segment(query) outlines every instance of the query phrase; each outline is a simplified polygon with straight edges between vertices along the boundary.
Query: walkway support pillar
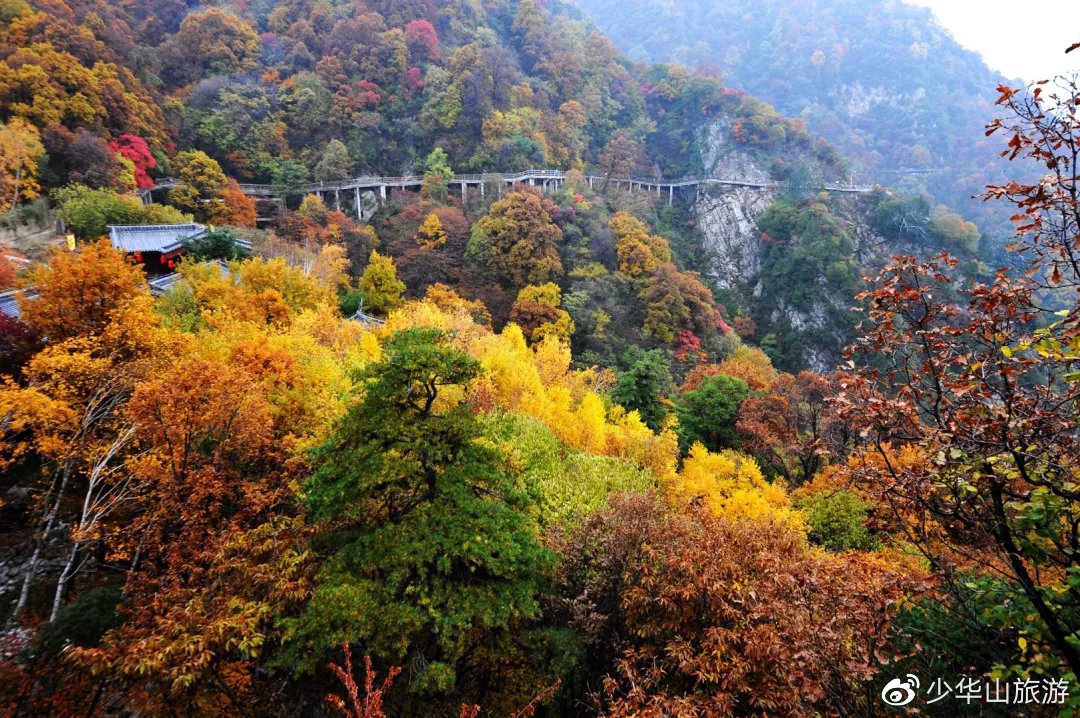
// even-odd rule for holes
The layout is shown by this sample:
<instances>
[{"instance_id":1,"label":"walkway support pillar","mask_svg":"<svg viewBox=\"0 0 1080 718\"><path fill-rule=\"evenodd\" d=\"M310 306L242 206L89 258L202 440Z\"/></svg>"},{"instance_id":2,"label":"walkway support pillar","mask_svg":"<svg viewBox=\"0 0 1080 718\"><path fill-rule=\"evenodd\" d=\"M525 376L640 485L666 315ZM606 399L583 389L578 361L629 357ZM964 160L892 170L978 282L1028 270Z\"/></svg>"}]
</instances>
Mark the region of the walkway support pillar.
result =
<instances>
[{"instance_id":1,"label":"walkway support pillar","mask_svg":"<svg viewBox=\"0 0 1080 718\"><path fill-rule=\"evenodd\" d=\"M673 185L669 185L669 191L668 206L672 206L673 200Z\"/></svg>"},{"instance_id":2,"label":"walkway support pillar","mask_svg":"<svg viewBox=\"0 0 1080 718\"><path fill-rule=\"evenodd\" d=\"M355 209L357 216L358 220L362 220L362 207L359 186L355 187L354 186L355 205Z\"/></svg>"}]
</instances>

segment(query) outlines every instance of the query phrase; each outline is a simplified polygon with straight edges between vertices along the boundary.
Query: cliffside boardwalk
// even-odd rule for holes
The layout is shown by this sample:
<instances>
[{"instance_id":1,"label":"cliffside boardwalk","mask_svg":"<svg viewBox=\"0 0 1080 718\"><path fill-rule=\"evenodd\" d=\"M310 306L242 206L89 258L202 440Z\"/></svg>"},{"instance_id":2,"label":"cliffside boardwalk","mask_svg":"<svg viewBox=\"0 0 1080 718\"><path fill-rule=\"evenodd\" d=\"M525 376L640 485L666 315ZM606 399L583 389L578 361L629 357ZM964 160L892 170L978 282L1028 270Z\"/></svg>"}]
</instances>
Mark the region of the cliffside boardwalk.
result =
<instances>
[{"instance_id":1,"label":"cliffside boardwalk","mask_svg":"<svg viewBox=\"0 0 1080 718\"><path fill-rule=\"evenodd\" d=\"M353 193L355 209L359 218L364 220L364 198L385 202L390 189L419 188L425 179L422 175L404 176L362 176L338 181L316 182L289 188L283 188L267 184L240 184L241 191L250 196L280 199L287 195L316 194L325 200L332 196L334 209L340 210L342 194ZM767 189L778 187L780 182L738 178L686 177L680 179L646 178L618 178L601 175L584 175L591 189L595 185L614 184L618 189L624 186L631 191L647 191L662 196L666 193L668 204L672 203L677 190L692 188L696 190L703 185L713 185ZM493 184L499 194L508 186L520 183L541 187L544 192L554 191L566 178L567 171L555 169L531 170L507 173L457 174L446 182L451 186L459 186L463 201L468 197L469 187L474 187L482 197ZM143 190L142 195L144 203L151 203L153 191L173 188L181 184L173 178L163 178L153 187ZM874 186L827 185L823 188L829 192L862 194L870 192Z\"/></svg>"}]
</instances>

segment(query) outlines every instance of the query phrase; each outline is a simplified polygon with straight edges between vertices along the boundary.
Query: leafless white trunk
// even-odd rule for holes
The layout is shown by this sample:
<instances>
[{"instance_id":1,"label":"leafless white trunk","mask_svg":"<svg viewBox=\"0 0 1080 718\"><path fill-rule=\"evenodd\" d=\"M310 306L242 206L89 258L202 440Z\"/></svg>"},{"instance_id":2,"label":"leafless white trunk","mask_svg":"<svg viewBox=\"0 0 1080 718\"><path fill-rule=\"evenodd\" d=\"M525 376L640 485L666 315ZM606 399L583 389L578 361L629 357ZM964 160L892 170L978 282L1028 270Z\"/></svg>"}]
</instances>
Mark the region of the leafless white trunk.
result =
<instances>
[{"instance_id":1,"label":"leafless white trunk","mask_svg":"<svg viewBox=\"0 0 1080 718\"><path fill-rule=\"evenodd\" d=\"M12 615L8 618L7 626L11 627L24 609L28 599L30 588L36 573L42 550L54 526L73 468L73 461L68 461L58 476L54 475L54 481L50 489L51 494L55 488L55 497L50 503L48 494L45 502L49 509L45 517L42 530L34 539L34 549L29 560L24 566L23 581L19 597ZM57 479L60 480L57 488Z\"/></svg>"},{"instance_id":2,"label":"leafless white trunk","mask_svg":"<svg viewBox=\"0 0 1080 718\"><path fill-rule=\"evenodd\" d=\"M34 537L34 547L29 561L25 564L22 585L19 598L13 611L7 622L7 627L13 626L25 607L29 597L30 589L36 574L42 551L57 522L65 495L72 477L82 456L84 456L88 437L109 417L113 415L124 398L124 392L117 390L120 385L109 380L99 389L86 405L77 430L69 441L70 448L57 471L53 475L53 480L42 503L47 507L40 533ZM128 434L123 443L130 441L130 426L120 434Z\"/></svg>"},{"instance_id":3,"label":"leafless white trunk","mask_svg":"<svg viewBox=\"0 0 1080 718\"><path fill-rule=\"evenodd\" d=\"M66 585L77 570L75 566L80 549L106 516L117 507L132 498L134 493L133 478L127 471L124 462L114 466L114 460L130 442L134 433L134 426L128 425L117 436L95 463L90 473L78 522L72 532L72 544L67 560L56 585L49 621L55 620L61 604Z\"/></svg>"}]
</instances>

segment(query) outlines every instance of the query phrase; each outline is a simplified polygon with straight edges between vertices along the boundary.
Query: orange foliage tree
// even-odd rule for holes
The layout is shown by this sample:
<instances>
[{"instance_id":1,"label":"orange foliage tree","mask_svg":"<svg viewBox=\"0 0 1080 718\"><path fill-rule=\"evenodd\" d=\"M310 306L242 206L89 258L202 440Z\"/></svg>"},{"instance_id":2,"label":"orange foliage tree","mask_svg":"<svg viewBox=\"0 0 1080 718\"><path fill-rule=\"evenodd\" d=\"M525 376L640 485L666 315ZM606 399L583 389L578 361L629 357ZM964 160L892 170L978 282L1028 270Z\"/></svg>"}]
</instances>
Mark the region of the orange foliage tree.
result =
<instances>
[{"instance_id":1,"label":"orange foliage tree","mask_svg":"<svg viewBox=\"0 0 1080 718\"><path fill-rule=\"evenodd\" d=\"M21 318L39 336L56 342L73 336L99 334L108 321L109 313L126 300L146 291L146 282L141 268L129 262L123 253L113 249L105 239L83 245L77 253L57 251L51 255L49 263L36 266L29 274L29 283L36 288L37 297L19 297Z\"/></svg>"},{"instance_id":2,"label":"orange foliage tree","mask_svg":"<svg viewBox=\"0 0 1080 718\"><path fill-rule=\"evenodd\" d=\"M244 193L235 179L228 179L226 184L220 195L221 203L215 206L215 212L209 221L219 224L248 227L255 227L257 218L255 198Z\"/></svg>"},{"instance_id":3,"label":"orange foliage tree","mask_svg":"<svg viewBox=\"0 0 1080 718\"><path fill-rule=\"evenodd\" d=\"M50 343L24 366L21 385L9 380L0 385L0 439L0 468L34 454L43 464L34 509L33 545L12 620L24 609L41 553L61 523L69 528L71 543L66 563L56 585L50 618L54 618L82 547L87 543L101 539L107 516L134 496L136 483L121 467L131 448L132 427L122 414L135 382L160 358L167 357L176 345L161 331L145 294L102 308L108 320L97 336L76 336ZM71 502L71 495L83 495L83 501Z\"/></svg>"},{"instance_id":4,"label":"orange foliage tree","mask_svg":"<svg viewBox=\"0 0 1080 718\"><path fill-rule=\"evenodd\" d=\"M126 623L106 635L100 647L76 650L73 658L96 673L106 673L137 687L158 686L152 691L137 691L128 705L156 711L178 699L208 715L247 710L254 660L262 654L273 619L306 595L303 555L292 546L300 530L290 511L295 464L286 461L283 438L277 434L266 383L241 363L187 356L138 385L127 412L135 428L139 453L127 466L146 487L137 514L113 549L129 558L127 589L133 600Z\"/></svg>"},{"instance_id":5,"label":"orange foliage tree","mask_svg":"<svg viewBox=\"0 0 1080 718\"><path fill-rule=\"evenodd\" d=\"M558 279L564 272L557 248L562 239L562 231L553 223L544 199L538 191L522 190L509 193L491 205L490 212L475 223L468 249L469 255L475 257L512 286L521 287L527 284L541 284Z\"/></svg>"},{"instance_id":6,"label":"orange foliage tree","mask_svg":"<svg viewBox=\"0 0 1080 718\"><path fill-rule=\"evenodd\" d=\"M696 272L678 270L672 262L659 265L647 281L639 296L646 304L646 316L643 327L646 333L665 343L673 343L679 330L687 330L700 337L708 336L715 332L722 317L709 289L703 284Z\"/></svg>"},{"instance_id":7,"label":"orange foliage tree","mask_svg":"<svg viewBox=\"0 0 1080 718\"><path fill-rule=\"evenodd\" d=\"M732 356L717 364L701 364L688 373L679 391L684 392L692 391L698 388L705 379L720 374L742 379L752 391L770 390L777 379L777 374L768 357L761 349L739 344Z\"/></svg>"},{"instance_id":8,"label":"orange foliage tree","mask_svg":"<svg viewBox=\"0 0 1080 718\"><path fill-rule=\"evenodd\" d=\"M641 559L626 563L618 613L628 646L617 660L615 673L603 682L607 715L616 716L800 715L837 712L849 714L866 710L866 696L856 687L875 676L880 653L886 647L888 626L904 598L920 586L917 571L901 557L854 553L828 557L808 548L802 533L768 519L738 520L692 508L685 512L630 524Z\"/></svg>"},{"instance_id":9,"label":"orange foliage tree","mask_svg":"<svg viewBox=\"0 0 1080 718\"><path fill-rule=\"evenodd\" d=\"M667 240L650 234L645 224L626 212L619 212L613 216L609 222L609 228L616 234L616 248L620 271L631 276L652 273L659 266L672 260Z\"/></svg>"}]
</instances>

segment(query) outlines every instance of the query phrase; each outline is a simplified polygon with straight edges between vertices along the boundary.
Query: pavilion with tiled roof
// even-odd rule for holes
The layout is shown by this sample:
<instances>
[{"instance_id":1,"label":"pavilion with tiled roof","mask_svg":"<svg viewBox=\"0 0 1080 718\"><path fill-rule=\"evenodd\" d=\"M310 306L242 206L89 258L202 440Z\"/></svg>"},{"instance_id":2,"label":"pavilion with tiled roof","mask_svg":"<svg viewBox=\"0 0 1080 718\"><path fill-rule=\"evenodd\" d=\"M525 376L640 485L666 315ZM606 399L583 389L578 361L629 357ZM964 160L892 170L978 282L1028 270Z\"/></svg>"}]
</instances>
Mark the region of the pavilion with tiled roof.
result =
<instances>
[{"instance_id":1,"label":"pavilion with tiled roof","mask_svg":"<svg viewBox=\"0 0 1080 718\"><path fill-rule=\"evenodd\" d=\"M148 269L158 265L165 265L171 268L175 259L186 251L185 243L203 237L209 231L206 226L194 222L181 224L135 225L109 225L109 237L113 248L135 255L136 260L146 265ZM237 238L236 243L248 251L251 247L250 242Z\"/></svg>"}]
</instances>

